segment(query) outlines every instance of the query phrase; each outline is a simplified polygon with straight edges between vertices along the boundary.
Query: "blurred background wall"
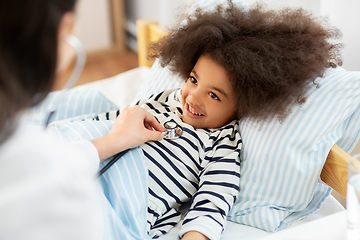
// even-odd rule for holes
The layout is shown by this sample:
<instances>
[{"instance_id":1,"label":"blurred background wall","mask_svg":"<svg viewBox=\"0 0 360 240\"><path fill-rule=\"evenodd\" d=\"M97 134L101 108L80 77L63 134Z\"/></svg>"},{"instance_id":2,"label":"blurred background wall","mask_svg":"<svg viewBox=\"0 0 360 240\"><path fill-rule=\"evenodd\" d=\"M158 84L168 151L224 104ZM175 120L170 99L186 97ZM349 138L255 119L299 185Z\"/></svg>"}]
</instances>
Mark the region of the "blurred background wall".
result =
<instances>
[{"instance_id":1,"label":"blurred background wall","mask_svg":"<svg viewBox=\"0 0 360 240\"><path fill-rule=\"evenodd\" d=\"M181 18L181 14L185 13L188 8L193 1L194 0L125 0L126 18L126 28L128 32L128 39L127 43L130 48L136 50L136 20L141 18L144 19L152 19L157 21L161 27L166 28L170 27L174 24Z\"/></svg>"},{"instance_id":2,"label":"blurred background wall","mask_svg":"<svg viewBox=\"0 0 360 240\"><path fill-rule=\"evenodd\" d=\"M278 8L286 6L293 7L302 7L310 11L317 16L328 16L332 24L338 27L342 31L343 35L342 41L345 46L342 53L344 62L343 67L347 70L355 70L360 71L360 62L358 59L360 55L360 14L358 14L360 7L360 0L262 0L270 8ZM183 13L187 11L188 7L194 0L114 0L120 1L124 9L124 22L127 38L127 46L131 49L136 50L136 20L140 18L150 18L158 21L159 25L165 28L171 26L177 22ZM113 40L111 10L112 5L110 0L80 0L78 7L79 31L79 36L84 43L87 51L94 51L111 48ZM250 5L256 2L255 0L246 0Z\"/></svg>"},{"instance_id":3,"label":"blurred background wall","mask_svg":"<svg viewBox=\"0 0 360 240\"><path fill-rule=\"evenodd\" d=\"M292 7L301 7L312 12L315 16L326 16L330 18L331 23L337 27L342 31L343 35L342 42L346 45L342 52L344 61L343 67L347 70L360 70L360 14L358 14L360 7L360 0L262 0L269 8L280 8L285 6ZM186 10L188 5L194 1L191 0L126 0L126 17L127 29L134 39L136 35L136 31L135 21L139 18L151 18L159 22L159 25L163 27L170 26L177 22L182 13ZM250 5L259 1L253 0L246 0Z\"/></svg>"},{"instance_id":4,"label":"blurred background wall","mask_svg":"<svg viewBox=\"0 0 360 240\"><path fill-rule=\"evenodd\" d=\"M76 34L81 40L85 47L86 51L90 52L95 51L102 51L100 50L111 48L112 44L112 25L110 11L110 1L106 0L78 0L77 11L77 17Z\"/></svg>"}]
</instances>

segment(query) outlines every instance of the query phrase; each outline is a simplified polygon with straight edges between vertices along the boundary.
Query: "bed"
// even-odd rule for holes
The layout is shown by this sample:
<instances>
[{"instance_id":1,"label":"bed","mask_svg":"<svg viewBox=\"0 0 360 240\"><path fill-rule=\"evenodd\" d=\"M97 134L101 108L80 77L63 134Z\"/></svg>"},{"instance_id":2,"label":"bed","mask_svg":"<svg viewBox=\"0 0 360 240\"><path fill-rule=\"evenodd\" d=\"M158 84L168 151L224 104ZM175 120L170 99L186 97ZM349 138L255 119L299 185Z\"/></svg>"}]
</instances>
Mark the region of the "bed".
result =
<instances>
[{"instance_id":1,"label":"bed","mask_svg":"<svg viewBox=\"0 0 360 240\"><path fill-rule=\"evenodd\" d=\"M110 78L78 86L71 90L84 92L91 91L99 91L111 101L120 107L124 107L133 102L137 91L141 86L142 82L150 73L150 67L142 66ZM351 156L336 145L334 145L330 151L321 174L322 180L331 186L344 196L346 196L347 168L347 160ZM261 239L272 233L257 228L228 221L226 229L223 235L222 239ZM322 203L318 210L304 218L290 225L288 228L292 228L324 217L333 214L344 211L343 206L330 194ZM177 232L181 226L179 224L160 239L169 240L177 239Z\"/></svg>"},{"instance_id":2,"label":"bed","mask_svg":"<svg viewBox=\"0 0 360 240\"><path fill-rule=\"evenodd\" d=\"M322 86L318 89L312 89L308 92L307 103L297 108L281 123L277 121L259 124L246 119L240 123L240 131L244 141L243 158L241 188L238 201L230 213L222 239L260 239L286 228L293 228L344 210L343 206L330 194L333 188L346 198L347 166L349 154L359 140L360 132L360 72L351 72L338 68L326 73L324 77L318 80ZM67 118L73 120L80 115L89 114L89 116L115 108L119 109L135 103L138 99L166 89L181 86L183 81L166 69L161 68L156 61L147 59L147 49L150 42L158 39L167 32L158 26L154 20L137 20L139 67L113 77L78 86L72 89L63 100L54 120ZM192 8L203 7L213 7L215 3L227 1L196 0ZM159 239L177 239L179 224ZM53 92L36 111L43 111L60 92ZM240 0L235 4L246 4ZM255 165L259 173L253 171Z\"/></svg>"},{"instance_id":3,"label":"bed","mask_svg":"<svg viewBox=\"0 0 360 240\"><path fill-rule=\"evenodd\" d=\"M76 87L70 91L98 91L120 107L122 107L133 102L133 97L140 86L142 81L150 72L150 68L143 66L118 75L110 78L90 83ZM336 189L344 196L346 196L347 167L347 160L351 156L336 145L332 147L321 175L323 180ZM252 227L228 221L227 226L222 238L227 240L236 239L261 239L272 233ZM309 215L305 218L289 226L290 229L301 225L345 210L341 204L331 195L329 195L319 208L317 212ZM178 225L160 239L167 240L172 240L177 239L177 232L181 226ZM139 80L134 82L134 79Z\"/></svg>"}]
</instances>

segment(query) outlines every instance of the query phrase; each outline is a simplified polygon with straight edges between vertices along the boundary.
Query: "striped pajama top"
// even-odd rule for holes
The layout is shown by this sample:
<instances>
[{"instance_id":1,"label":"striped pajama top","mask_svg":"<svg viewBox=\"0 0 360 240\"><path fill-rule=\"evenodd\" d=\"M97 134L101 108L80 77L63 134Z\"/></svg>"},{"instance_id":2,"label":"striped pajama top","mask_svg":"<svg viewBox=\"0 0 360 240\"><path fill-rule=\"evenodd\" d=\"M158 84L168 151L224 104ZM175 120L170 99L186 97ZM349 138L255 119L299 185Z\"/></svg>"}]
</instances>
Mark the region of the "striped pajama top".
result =
<instances>
[{"instance_id":1,"label":"striped pajama top","mask_svg":"<svg viewBox=\"0 0 360 240\"><path fill-rule=\"evenodd\" d=\"M195 129L181 120L182 110L180 89L173 89L162 92L147 99L142 100L136 103L155 116L162 125L169 120L175 121L182 128L183 132L180 138L172 140L164 139L160 141L147 142L141 146L148 163L149 173L148 183L149 187L148 216L147 214L148 234L153 238L157 238L168 231L182 219L180 208L184 203L191 205L185 214L181 229L179 233L179 238L189 231L197 231L212 239L219 239L225 226L227 214L235 201L239 190L240 166L240 154L242 142L238 129L238 122L234 121L218 129ZM106 114L108 119L113 114Z\"/></svg>"}]
</instances>

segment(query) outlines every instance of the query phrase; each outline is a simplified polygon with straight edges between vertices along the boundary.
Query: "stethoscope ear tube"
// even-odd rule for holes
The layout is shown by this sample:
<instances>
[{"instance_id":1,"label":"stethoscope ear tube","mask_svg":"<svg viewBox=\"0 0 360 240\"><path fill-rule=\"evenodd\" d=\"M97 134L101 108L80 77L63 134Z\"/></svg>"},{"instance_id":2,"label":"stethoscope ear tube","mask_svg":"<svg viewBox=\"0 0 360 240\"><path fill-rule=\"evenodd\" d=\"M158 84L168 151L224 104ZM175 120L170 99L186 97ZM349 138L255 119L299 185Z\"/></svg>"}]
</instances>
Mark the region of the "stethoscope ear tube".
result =
<instances>
[{"instance_id":1,"label":"stethoscope ear tube","mask_svg":"<svg viewBox=\"0 0 360 240\"><path fill-rule=\"evenodd\" d=\"M76 63L73 71L71 75L62 90L63 90L60 94L59 98L57 99L51 104L50 105L48 109L49 112L46 119L45 124L45 128L49 125L50 119L53 114L54 114L61 102L67 91L75 85L78 79L81 74L86 62L86 53L84 48L80 40L76 37L72 35L67 35L66 40L67 44L73 48L77 56L76 61Z\"/></svg>"}]
</instances>

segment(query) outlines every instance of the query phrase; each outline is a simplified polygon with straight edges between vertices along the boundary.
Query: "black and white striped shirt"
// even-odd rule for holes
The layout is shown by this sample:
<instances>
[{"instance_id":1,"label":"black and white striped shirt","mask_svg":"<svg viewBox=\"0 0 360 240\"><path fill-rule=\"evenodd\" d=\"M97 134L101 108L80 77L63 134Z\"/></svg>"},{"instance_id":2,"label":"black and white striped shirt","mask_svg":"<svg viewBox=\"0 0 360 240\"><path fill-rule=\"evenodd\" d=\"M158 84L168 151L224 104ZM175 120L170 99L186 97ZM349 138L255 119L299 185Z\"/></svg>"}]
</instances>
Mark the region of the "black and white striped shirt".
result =
<instances>
[{"instance_id":1,"label":"black and white striped shirt","mask_svg":"<svg viewBox=\"0 0 360 240\"><path fill-rule=\"evenodd\" d=\"M240 166L240 154L242 142L238 129L238 122L234 121L218 129L195 129L181 120L182 110L180 89L172 89L160 93L138 102L139 105L154 115L161 124L170 120L174 121L182 128L183 132L180 138L172 140L164 139L160 141L146 143L141 146L148 161L149 177L148 232L151 237L156 238L167 232L181 220L182 216L179 209L183 205L190 202L190 206L185 215L179 235L180 237L188 231L198 231L211 239L219 239L225 226L227 214L235 201L239 190Z\"/></svg>"}]
</instances>

